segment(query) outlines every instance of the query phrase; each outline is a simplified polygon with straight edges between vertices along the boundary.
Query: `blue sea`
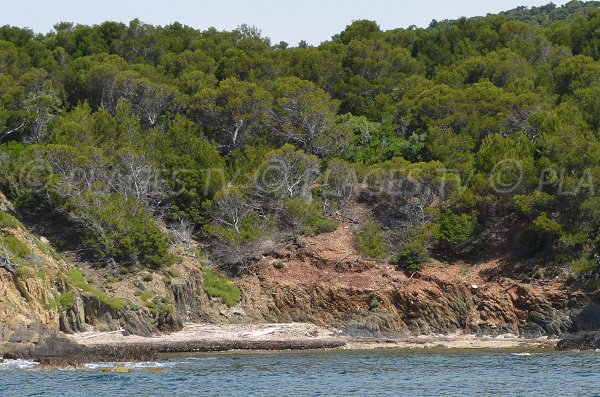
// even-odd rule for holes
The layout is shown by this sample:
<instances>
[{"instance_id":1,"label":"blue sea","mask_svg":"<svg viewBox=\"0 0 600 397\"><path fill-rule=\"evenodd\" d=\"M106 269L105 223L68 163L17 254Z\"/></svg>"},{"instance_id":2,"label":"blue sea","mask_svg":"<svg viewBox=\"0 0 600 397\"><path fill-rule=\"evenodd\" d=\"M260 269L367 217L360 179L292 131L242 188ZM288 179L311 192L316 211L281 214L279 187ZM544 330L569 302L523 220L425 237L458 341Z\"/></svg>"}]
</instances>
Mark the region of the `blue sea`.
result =
<instances>
[{"instance_id":1,"label":"blue sea","mask_svg":"<svg viewBox=\"0 0 600 397\"><path fill-rule=\"evenodd\" d=\"M552 396L567 397L600 396L600 352L537 352L515 353L500 351L415 351L387 350L283 352L231 352L227 353L166 356L155 362L115 364L107 363L91 363L80 369L41 370L31 362L18 360L0 363L0 396L251 396L478 396ZM129 367L128 373L106 372L106 368L117 365Z\"/></svg>"}]
</instances>

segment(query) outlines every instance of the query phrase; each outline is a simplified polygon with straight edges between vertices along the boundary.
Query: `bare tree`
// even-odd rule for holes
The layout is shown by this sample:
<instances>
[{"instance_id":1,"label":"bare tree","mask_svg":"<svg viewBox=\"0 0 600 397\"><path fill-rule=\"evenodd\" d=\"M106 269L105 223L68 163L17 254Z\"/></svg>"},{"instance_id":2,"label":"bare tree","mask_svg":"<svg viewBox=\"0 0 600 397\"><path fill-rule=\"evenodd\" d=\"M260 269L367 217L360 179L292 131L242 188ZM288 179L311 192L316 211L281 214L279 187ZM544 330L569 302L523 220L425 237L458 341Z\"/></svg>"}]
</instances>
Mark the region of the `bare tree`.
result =
<instances>
[{"instance_id":1,"label":"bare tree","mask_svg":"<svg viewBox=\"0 0 600 397\"><path fill-rule=\"evenodd\" d=\"M300 150L296 150L292 145L284 145L281 149L274 151L263 165L256 175L255 182L255 196L264 198L287 199L295 198L304 200L310 203L311 199L310 186L316 179L320 171L319 161L315 156L309 155Z\"/></svg>"},{"instance_id":2,"label":"bare tree","mask_svg":"<svg viewBox=\"0 0 600 397\"><path fill-rule=\"evenodd\" d=\"M174 234L176 241L182 244L186 255L195 256L194 254L190 254L191 243L194 229L194 225L186 218L180 218L179 221L172 225L173 234Z\"/></svg>"},{"instance_id":3,"label":"bare tree","mask_svg":"<svg viewBox=\"0 0 600 397\"><path fill-rule=\"evenodd\" d=\"M357 176L355 171L351 164L342 160L332 160L329 164L324 176L323 189L323 198L327 207L343 216L345 212L346 207L357 192L358 184Z\"/></svg>"},{"instance_id":4,"label":"bare tree","mask_svg":"<svg viewBox=\"0 0 600 397\"><path fill-rule=\"evenodd\" d=\"M238 190L230 190L232 191L221 193L215 198L213 207L211 208L210 217L215 224L235 230L236 233L240 233L242 223L252 211L252 209L243 196Z\"/></svg>"},{"instance_id":5,"label":"bare tree","mask_svg":"<svg viewBox=\"0 0 600 397\"><path fill-rule=\"evenodd\" d=\"M108 177L108 182L111 190L135 197L153 212L159 211L162 202L167 195L165 186L157 170L144 155L140 155L130 152L123 152L119 154L116 166L112 173Z\"/></svg>"}]
</instances>

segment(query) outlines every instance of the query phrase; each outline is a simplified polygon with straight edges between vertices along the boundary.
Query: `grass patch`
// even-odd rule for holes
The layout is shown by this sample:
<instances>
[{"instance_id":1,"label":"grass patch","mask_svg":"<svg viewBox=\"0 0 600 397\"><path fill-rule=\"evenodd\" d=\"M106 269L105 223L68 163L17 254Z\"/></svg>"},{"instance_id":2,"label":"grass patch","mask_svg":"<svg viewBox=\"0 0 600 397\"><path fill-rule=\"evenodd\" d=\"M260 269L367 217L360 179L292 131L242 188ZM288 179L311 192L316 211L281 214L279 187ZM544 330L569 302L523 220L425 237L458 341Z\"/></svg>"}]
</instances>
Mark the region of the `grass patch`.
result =
<instances>
[{"instance_id":1,"label":"grass patch","mask_svg":"<svg viewBox=\"0 0 600 397\"><path fill-rule=\"evenodd\" d=\"M56 302L61 309L66 310L73 308L74 304L75 292L74 290L70 290L61 294L56 298Z\"/></svg>"},{"instance_id":2,"label":"grass patch","mask_svg":"<svg viewBox=\"0 0 600 397\"><path fill-rule=\"evenodd\" d=\"M146 301L150 299L154 296L154 292L150 291L142 291L139 293L139 297L142 301Z\"/></svg>"},{"instance_id":3,"label":"grass patch","mask_svg":"<svg viewBox=\"0 0 600 397\"><path fill-rule=\"evenodd\" d=\"M30 266L20 265L18 265L15 269L15 273L19 278L23 279L32 278L37 278L35 277L41 278L42 273L38 271L34 268Z\"/></svg>"},{"instance_id":4,"label":"grass patch","mask_svg":"<svg viewBox=\"0 0 600 397\"><path fill-rule=\"evenodd\" d=\"M14 255L20 258L24 258L31 254L30 249L22 242L13 235L5 235L0 238L0 243L4 244L7 249Z\"/></svg>"},{"instance_id":5,"label":"grass patch","mask_svg":"<svg viewBox=\"0 0 600 397\"><path fill-rule=\"evenodd\" d=\"M88 283L85 279L83 274L78 268L73 268L68 272L67 277L69 283L78 288L92 295L94 298L108 306L119 311L123 311L126 306L126 301L122 299L110 296L105 293L98 290Z\"/></svg>"},{"instance_id":6,"label":"grass patch","mask_svg":"<svg viewBox=\"0 0 600 397\"><path fill-rule=\"evenodd\" d=\"M240 302L241 296L241 291L233 282L218 274L212 269L208 267L203 267L202 270L204 280L203 287L204 291L211 297L221 297L227 305L232 306Z\"/></svg>"},{"instance_id":7,"label":"grass patch","mask_svg":"<svg viewBox=\"0 0 600 397\"><path fill-rule=\"evenodd\" d=\"M45 243L40 240L40 239L36 237L35 240L36 245L40 251L57 261L64 260L65 258L64 254L58 253L49 243Z\"/></svg>"},{"instance_id":8,"label":"grass patch","mask_svg":"<svg viewBox=\"0 0 600 397\"><path fill-rule=\"evenodd\" d=\"M0 211L0 228L9 228L14 229L21 226L21 222L18 221L15 217L8 213L4 211Z\"/></svg>"}]
</instances>

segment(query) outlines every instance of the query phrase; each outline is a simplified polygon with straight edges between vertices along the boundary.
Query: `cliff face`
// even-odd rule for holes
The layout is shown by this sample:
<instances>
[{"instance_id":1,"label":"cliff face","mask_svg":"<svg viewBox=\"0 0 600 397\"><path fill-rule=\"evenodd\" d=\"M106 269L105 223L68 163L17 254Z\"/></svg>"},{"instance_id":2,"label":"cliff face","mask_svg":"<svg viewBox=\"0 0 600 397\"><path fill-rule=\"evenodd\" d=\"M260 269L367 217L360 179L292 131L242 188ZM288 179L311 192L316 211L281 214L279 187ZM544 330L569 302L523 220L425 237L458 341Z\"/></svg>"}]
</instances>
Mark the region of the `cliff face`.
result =
<instances>
[{"instance_id":1,"label":"cliff face","mask_svg":"<svg viewBox=\"0 0 600 397\"><path fill-rule=\"evenodd\" d=\"M389 265L361 259L353 252L347 253L349 234L342 228L335 232L303 240L306 247L295 252L284 252L263 259L256 276L245 278L242 284L246 293L246 313L271 321L306 321L342 329L350 335L369 336L463 332L483 334L511 333L531 337L569 333L579 329L578 313L590 303L590 297L580 291L570 291L560 280L538 280L527 282L501 277L504 265L501 261L492 261L480 264L447 264L435 262L420 272L411 275L396 271ZM272 264L284 262L283 267Z\"/></svg>"},{"instance_id":2,"label":"cliff face","mask_svg":"<svg viewBox=\"0 0 600 397\"><path fill-rule=\"evenodd\" d=\"M397 271L389 265L360 258L353 249L351 227L345 224L334 232L300 240L299 245L278 249L262 258L254 273L235 280L243 292L239 305L230 307L217 298L209 298L203 289L203 276L198 260L188 257L164 273L142 272L120 275L113 269L95 269L89 265L74 263L56 253L45 238L35 236L13 218L0 226L3 242L26 247L18 256L12 252L0 271L0 354L63 351L77 348L61 338L60 334L93 330L104 331L123 330L126 334L148 335L179 330L187 322L235 323L288 322L308 322L339 329L348 335L373 337L460 332L484 334L514 333L529 337L563 334L581 330L590 331L600 329L593 296L566 287L559 279L523 281L502 277L506 264L499 260L475 264L434 262L419 273L407 274ZM10 203L2 198L0 206L5 214L11 213Z\"/></svg>"}]
</instances>

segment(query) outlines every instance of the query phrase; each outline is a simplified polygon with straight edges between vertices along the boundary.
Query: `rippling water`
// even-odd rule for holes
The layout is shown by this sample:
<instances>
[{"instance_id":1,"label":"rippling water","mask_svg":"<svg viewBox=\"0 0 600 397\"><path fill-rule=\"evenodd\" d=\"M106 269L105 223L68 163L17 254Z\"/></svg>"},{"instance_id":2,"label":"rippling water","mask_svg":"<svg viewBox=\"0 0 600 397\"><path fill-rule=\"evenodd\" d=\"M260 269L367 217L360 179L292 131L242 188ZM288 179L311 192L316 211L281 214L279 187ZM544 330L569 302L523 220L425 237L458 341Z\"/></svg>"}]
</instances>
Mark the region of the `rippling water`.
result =
<instances>
[{"instance_id":1,"label":"rippling water","mask_svg":"<svg viewBox=\"0 0 600 397\"><path fill-rule=\"evenodd\" d=\"M522 354L502 352L444 352L385 350L364 351L334 351L255 353L230 353L170 356L158 362L117 364L131 368L128 373L103 372L101 368L110 367L116 364L89 364L83 369L42 371L25 361L11 361L0 364L0 396L190 396L194 395L221 396L495 396L600 396L600 353L551 352Z\"/></svg>"}]
</instances>

